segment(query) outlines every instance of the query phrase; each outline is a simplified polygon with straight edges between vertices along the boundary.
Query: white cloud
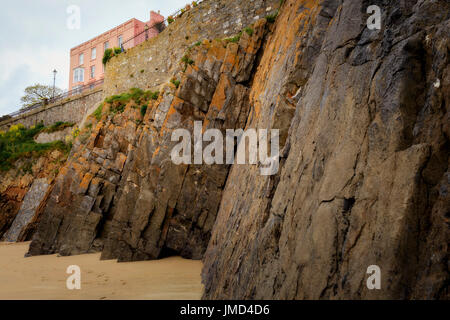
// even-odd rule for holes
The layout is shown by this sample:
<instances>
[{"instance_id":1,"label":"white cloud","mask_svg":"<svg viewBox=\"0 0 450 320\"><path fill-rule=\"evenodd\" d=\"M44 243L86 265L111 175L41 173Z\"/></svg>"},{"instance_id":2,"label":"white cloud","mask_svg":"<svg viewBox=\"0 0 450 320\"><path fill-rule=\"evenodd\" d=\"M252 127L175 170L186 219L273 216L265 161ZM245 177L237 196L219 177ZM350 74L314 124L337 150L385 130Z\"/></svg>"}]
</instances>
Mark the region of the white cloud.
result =
<instances>
[{"instance_id":1,"label":"white cloud","mask_svg":"<svg viewBox=\"0 0 450 320\"><path fill-rule=\"evenodd\" d=\"M163 1L151 0L134 0L125 2L121 0L43 0L37 1L19 0L2 3L0 14L0 28L8 31L2 34L2 43L6 44L0 51L0 115L10 113L20 108L20 98L25 87L34 83L53 84L53 70L57 68L57 86L63 89L68 89L70 49L75 46L134 17L148 22L150 10L159 11L166 16L191 2L190 0L167 0ZM81 9L81 30L68 30L66 24L68 15L66 10L69 5L78 5Z\"/></svg>"}]
</instances>

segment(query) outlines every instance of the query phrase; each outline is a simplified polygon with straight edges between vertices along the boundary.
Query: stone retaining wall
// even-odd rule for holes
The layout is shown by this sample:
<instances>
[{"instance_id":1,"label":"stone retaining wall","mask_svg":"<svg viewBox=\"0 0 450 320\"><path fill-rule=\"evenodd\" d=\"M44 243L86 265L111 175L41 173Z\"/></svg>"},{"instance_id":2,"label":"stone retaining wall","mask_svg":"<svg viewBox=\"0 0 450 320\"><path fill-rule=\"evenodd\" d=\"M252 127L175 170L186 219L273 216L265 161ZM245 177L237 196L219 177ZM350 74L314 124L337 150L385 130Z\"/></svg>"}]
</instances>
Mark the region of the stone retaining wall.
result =
<instances>
[{"instance_id":1,"label":"stone retaining wall","mask_svg":"<svg viewBox=\"0 0 450 320\"><path fill-rule=\"evenodd\" d=\"M6 130L11 126L20 123L28 127L41 122L47 126L59 121L67 122L80 123L85 115L86 111L92 107L92 105L99 104L103 99L103 91L102 86L98 88L78 96L73 97L60 101L56 103L31 110L31 111L20 116L8 119L0 123L0 130Z\"/></svg>"},{"instance_id":2,"label":"stone retaining wall","mask_svg":"<svg viewBox=\"0 0 450 320\"><path fill-rule=\"evenodd\" d=\"M149 40L111 59L106 65L104 86L105 96L126 92L129 88L137 87L143 89L154 89L164 83L169 81L171 76L181 68L180 61L188 48L201 40L232 37L259 19L275 12L280 4L280 0L221 0L217 1L205 0L196 7L184 13L181 18L178 18L156 37Z\"/></svg>"}]
</instances>

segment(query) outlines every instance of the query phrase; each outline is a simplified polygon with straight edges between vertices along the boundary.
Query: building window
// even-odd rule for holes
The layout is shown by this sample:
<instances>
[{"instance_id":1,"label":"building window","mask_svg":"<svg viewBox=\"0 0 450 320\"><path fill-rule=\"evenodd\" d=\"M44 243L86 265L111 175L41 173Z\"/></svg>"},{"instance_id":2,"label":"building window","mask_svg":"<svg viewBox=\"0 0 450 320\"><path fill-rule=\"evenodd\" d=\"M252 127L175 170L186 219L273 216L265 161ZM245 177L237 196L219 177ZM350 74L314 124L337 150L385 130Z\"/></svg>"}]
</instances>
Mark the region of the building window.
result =
<instances>
[{"instance_id":1,"label":"building window","mask_svg":"<svg viewBox=\"0 0 450 320\"><path fill-rule=\"evenodd\" d=\"M74 70L74 77L73 82L76 83L80 82L84 82L84 69L82 68L77 68L75 69Z\"/></svg>"},{"instance_id":2,"label":"building window","mask_svg":"<svg viewBox=\"0 0 450 320\"><path fill-rule=\"evenodd\" d=\"M90 69L90 75L91 79L95 78L95 66L91 66Z\"/></svg>"},{"instance_id":3,"label":"building window","mask_svg":"<svg viewBox=\"0 0 450 320\"><path fill-rule=\"evenodd\" d=\"M92 60L96 59L96 48L92 48L91 51L91 58Z\"/></svg>"},{"instance_id":4,"label":"building window","mask_svg":"<svg viewBox=\"0 0 450 320\"><path fill-rule=\"evenodd\" d=\"M121 48L123 43L123 39L122 35L118 37L118 42L119 48Z\"/></svg>"},{"instance_id":5,"label":"building window","mask_svg":"<svg viewBox=\"0 0 450 320\"><path fill-rule=\"evenodd\" d=\"M84 63L84 54L80 54L79 57L79 65L83 65Z\"/></svg>"},{"instance_id":6,"label":"building window","mask_svg":"<svg viewBox=\"0 0 450 320\"><path fill-rule=\"evenodd\" d=\"M106 51L109 47L109 42L105 42L104 45L104 51Z\"/></svg>"}]
</instances>

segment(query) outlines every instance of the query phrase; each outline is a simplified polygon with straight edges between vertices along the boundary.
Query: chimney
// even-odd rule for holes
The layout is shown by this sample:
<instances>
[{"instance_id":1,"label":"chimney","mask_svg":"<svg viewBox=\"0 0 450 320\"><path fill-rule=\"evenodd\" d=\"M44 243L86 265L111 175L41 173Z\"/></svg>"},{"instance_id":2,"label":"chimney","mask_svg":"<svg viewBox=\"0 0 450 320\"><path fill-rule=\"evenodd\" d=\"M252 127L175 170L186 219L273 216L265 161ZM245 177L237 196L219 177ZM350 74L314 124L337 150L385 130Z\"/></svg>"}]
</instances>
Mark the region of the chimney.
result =
<instances>
[{"instance_id":1,"label":"chimney","mask_svg":"<svg viewBox=\"0 0 450 320\"><path fill-rule=\"evenodd\" d=\"M164 21L164 17L158 13L161 11L156 12L154 11L150 11L150 25L155 25L153 24L159 23L163 21Z\"/></svg>"}]
</instances>

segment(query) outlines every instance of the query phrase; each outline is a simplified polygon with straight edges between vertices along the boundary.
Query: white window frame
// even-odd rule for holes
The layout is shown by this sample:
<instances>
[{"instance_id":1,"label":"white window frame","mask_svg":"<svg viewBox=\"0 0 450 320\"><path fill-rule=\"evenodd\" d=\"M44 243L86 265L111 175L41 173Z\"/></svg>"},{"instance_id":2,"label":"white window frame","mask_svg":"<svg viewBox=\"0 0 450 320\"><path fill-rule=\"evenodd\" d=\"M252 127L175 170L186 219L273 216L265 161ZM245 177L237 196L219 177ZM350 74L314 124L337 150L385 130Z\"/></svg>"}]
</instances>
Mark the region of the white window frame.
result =
<instances>
[{"instance_id":1,"label":"white window frame","mask_svg":"<svg viewBox=\"0 0 450 320\"><path fill-rule=\"evenodd\" d=\"M109 50L109 41L105 41L107 42L104 42L104 50L105 52L108 48Z\"/></svg>"},{"instance_id":2,"label":"white window frame","mask_svg":"<svg viewBox=\"0 0 450 320\"><path fill-rule=\"evenodd\" d=\"M75 83L84 82L84 68L76 68L75 70L74 68L73 81Z\"/></svg>"},{"instance_id":3,"label":"white window frame","mask_svg":"<svg viewBox=\"0 0 450 320\"><path fill-rule=\"evenodd\" d=\"M95 65L92 65L90 68L90 73L91 79L94 79L95 77Z\"/></svg>"},{"instance_id":4,"label":"white window frame","mask_svg":"<svg viewBox=\"0 0 450 320\"><path fill-rule=\"evenodd\" d=\"M95 60L96 58L96 47L95 47L91 49L91 60Z\"/></svg>"},{"instance_id":5,"label":"white window frame","mask_svg":"<svg viewBox=\"0 0 450 320\"><path fill-rule=\"evenodd\" d=\"M84 53L81 53L79 56L79 64L80 66L84 64Z\"/></svg>"},{"instance_id":6,"label":"white window frame","mask_svg":"<svg viewBox=\"0 0 450 320\"><path fill-rule=\"evenodd\" d=\"M118 47L121 48L123 44L123 37L121 34L118 38Z\"/></svg>"}]
</instances>

